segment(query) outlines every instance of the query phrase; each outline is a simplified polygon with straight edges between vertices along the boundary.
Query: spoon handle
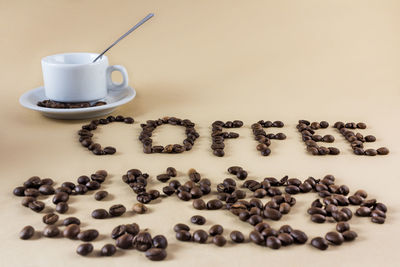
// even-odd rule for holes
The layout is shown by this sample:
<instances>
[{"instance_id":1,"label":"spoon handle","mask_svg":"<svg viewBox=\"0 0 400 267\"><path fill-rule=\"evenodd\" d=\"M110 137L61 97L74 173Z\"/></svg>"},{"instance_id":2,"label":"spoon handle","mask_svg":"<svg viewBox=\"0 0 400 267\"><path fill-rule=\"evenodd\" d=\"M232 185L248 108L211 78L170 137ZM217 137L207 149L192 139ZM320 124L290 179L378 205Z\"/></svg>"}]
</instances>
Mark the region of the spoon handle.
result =
<instances>
[{"instance_id":1,"label":"spoon handle","mask_svg":"<svg viewBox=\"0 0 400 267\"><path fill-rule=\"evenodd\" d=\"M152 13L150 13L140 21L124 34L119 38L112 44L94 59L93 63L97 61L100 58L109 50L114 46L120 41L128 35L139 27L143 24L148 20L154 16L154 14Z\"/></svg>"}]
</instances>

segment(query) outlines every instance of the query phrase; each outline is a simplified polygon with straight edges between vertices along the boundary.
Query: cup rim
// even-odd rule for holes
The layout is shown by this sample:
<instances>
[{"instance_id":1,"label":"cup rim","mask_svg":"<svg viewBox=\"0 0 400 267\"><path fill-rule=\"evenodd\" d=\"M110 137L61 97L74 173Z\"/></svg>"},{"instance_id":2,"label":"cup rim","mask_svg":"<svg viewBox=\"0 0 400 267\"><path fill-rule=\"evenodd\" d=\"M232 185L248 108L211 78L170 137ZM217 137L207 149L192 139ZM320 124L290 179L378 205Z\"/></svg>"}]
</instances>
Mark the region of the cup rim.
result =
<instances>
[{"instance_id":1,"label":"cup rim","mask_svg":"<svg viewBox=\"0 0 400 267\"><path fill-rule=\"evenodd\" d=\"M78 54L91 55L95 57L96 57L100 54L98 53L84 52L69 52L67 53L60 53L46 56L41 59L42 64L50 65L54 66L73 67L88 65L97 65L102 63L103 61L108 60L107 56L105 55L104 55L95 62L83 63L70 63L72 64L58 63L52 62L51 63L50 58L58 56L74 55Z\"/></svg>"}]
</instances>

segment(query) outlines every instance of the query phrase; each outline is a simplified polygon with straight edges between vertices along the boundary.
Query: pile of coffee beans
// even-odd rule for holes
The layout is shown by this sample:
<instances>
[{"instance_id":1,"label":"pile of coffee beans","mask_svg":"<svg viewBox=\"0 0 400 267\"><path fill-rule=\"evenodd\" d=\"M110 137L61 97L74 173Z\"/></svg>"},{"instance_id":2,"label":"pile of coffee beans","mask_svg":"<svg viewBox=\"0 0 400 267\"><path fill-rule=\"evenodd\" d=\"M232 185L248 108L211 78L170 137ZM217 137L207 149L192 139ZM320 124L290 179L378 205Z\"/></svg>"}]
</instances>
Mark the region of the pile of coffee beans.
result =
<instances>
[{"instance_id":1,"label":"pile of coffee beans","mask_svg":"<svg viewBox=\"0 0 400 267\"><path fill-rule=\"evenodd\" d=\"M96 190L100 188L102 183L104 182L108 174L106 170L98 170L89 177L85 175L80 176L77 180L77 184L70 182L63 182L60 187L54 188L54 181L49 178L42 179L38 176L34 176L25 181L22 186L18 186L13 190L13 194L23 198L21 202L23 206L27 207L36 212L40 212L44 210L45 206L44 202L40 200L53 194L52 202L56 205L55 209L58 213L62 214L68 211L68 202L70 195L82 195L91 190Z\"/></svg>"},{"instance_id":2,"label":"pile of coffee beans","mask_svg":"<svg viewBox=\"0 0 400 267\"><path fill-rule=\"evenodd\" d=\"M115 117L113 116L109 116L105 118L93 120L88 124L83 125L78 132L79 137L79 141L81 145L85 147L95 155L110 155L116 153L116 148L109 146L103 148L99 143L95 143L92 139L93 135L92 131L94 131L100 125L105 125L114 122L123 122L129 124L134 124L134 119L130 117L126 117L119 115Z\"/></svg>"},{"instance_id":3,"label":"pile of coffee beans","mask_svg":"<svg viewBox=\"0 0 400 267\"><path fill-rule=\"evenodd\" d=\"M266 156L270 155L271 151L272 150L268 147L271 145L271 139L281 140L285 140L286 139L286 135L284 133L280 133L274 134L273 133L267 134L264 130L263 128L267 128L274 127L280 128L284 127L284 123L281 121L267 121L261 120L251 126L255 140L259 143L256 148L260 152L262 156Z\"/></svg>"},{"instance_id":4,"label":"pile of coffee beans","mask_svg":"<svg viewBox=\"0 0 400 267\"><path fill-rule=\"evenodd\" d=\"M243 122L239 120L235 120L233 121L228 121L224 123L223 121L214 121L212 124L212 134L211 132L212 141L211 150L212 148L214 156L222 157L225 155L224 148L225 148L224 139L238 138L240 134L233 132L224 132L223 129L226 128L239 128L243 126Z\"/></svg>"},{"instance_id":5,"label":"pile of coffee beans","mask_svg":"<svg viewBox=\"0 0 400 267\"><path fill-rule=\"evenodd\" d=\"M330 147L320 146L316 143L318 142L333 143L335 140L334 136L330 135L320 136L322 135L315 134L315 131L319 129L324 129L329 127L329 123L326 121L316 122L312 122L305 120L299 120L299 121L296 127L301 134L302 135L302 139L306 145L307 151L313 155L336 155L340 154L340 150L335 147Z\"/></svg>"},{"instance_id":6,"label":"pile of coffee beans","mask_svg":"<svg viewBox=\"0 0 400 267\"><path fill-rule=\"evenodd\" d=\"M72 103L66 102L59 102L51 100L45 100L37 102L37 106L42 107L60 109L67 109L82 108L86 108L100 106L106 105L107 103L103 101L98 101L93 103L87 102L76 102Z\"/></svg>"},{"instance_id":7,"label":"pile of coffee beans","mask_svg":"<svg viewBox=\"0 0 400 267\"><path fill-rule=\"evenodd\" d=\"M135 223L131 224L119 225L113 229L111 234L111 238L115 239L116 246L121 249L130 249L132 248L145 253L147 258L153 261L160 261L166 258L167 254L166 249L168 245L168 242L165 236L161 235L157 235L153 237L151 235L147 230L141 232L139 225Z\"/></svg>"},{"instance_id":8,"label":"pile of coffee beans","mask_svg":"<svg viewBox=\"0 0 400 267\"><path fill-rule=\"evenodd\" d=\"M191 150L194 143L199 136L198 132L195 129L195 124L187 119L182 120L178 118L172 117L166 117L156 120L149 120L145 123L140 125L142 127L142 131L139 138L143 145L143 152L147 154L154 153L180 153ZM185 127L186 138L183 142L183 145L177 144L169 144L165 146L157 145L153 146L152 133L157 127L162 125L167 124L181 126Z\"/></svg>"},{"instance_id":9,"label":"pile of coffee beans","mask_svg":"<svg viewBox=\"0 0 400 267\"><path fill-rule=\"evenodd\" d=\"M346 140L350 143L353 150L354 154L359 155L373 156L380 155L385 155L389 154L389 148L383 147L376 149L364 149L364 142L376 142L376 137L372 135L363 136L361 133L354 133L351 129L365 129L367 128L366 124L361 122L357 123L352 122L348 123L344 123L339 121L334 124L334 128L335 128L344 136Z\"/></svg>"}]
</instances>

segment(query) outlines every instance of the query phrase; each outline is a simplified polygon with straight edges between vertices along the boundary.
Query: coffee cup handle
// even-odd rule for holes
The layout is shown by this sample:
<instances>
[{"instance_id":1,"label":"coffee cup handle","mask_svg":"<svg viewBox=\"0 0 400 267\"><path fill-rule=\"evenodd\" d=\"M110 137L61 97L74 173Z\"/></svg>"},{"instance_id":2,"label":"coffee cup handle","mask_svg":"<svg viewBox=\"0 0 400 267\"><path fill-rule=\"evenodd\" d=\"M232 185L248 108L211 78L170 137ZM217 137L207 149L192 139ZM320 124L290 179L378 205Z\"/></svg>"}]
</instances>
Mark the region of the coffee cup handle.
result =
<instances>
[{"instance_id":1,"label":"coffee cup handle","mask_svg":"<svg viewBox=\"0 0 400 267\"><path fill-rule=\"evenodd\" d=\"M118 90L126 88L128 85L128 75L126 70L125 67L124 67L120 65L111 65L110 67L109 65L106 71L107 83L107 88L110 90ZM121 83L114 83L112 80L112 79L111 75L113 71L118 71L121 73L123 80Z\"/></svg>"}]
</instances>

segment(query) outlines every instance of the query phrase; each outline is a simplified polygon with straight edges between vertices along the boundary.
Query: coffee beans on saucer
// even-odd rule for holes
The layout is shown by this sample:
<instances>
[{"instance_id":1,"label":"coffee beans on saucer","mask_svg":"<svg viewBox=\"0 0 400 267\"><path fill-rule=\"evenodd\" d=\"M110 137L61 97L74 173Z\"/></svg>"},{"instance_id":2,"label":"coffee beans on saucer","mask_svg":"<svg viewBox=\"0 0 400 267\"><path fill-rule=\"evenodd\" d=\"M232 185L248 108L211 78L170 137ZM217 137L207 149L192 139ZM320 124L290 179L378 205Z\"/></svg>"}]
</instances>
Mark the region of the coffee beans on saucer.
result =
<instances>
[{"instance_id":1,"label":"coffee beans on saucer","mask_svg":"<svg viewBox=\"0 0 400 267\"><path fill-rule=\"evenodd\" d=\"M45 100L37 102L37 106L41 107L59 109L69 109L82 108L86 108L100 106L106 105L107 103L103 101L98 101L93 103L87 102L61 102L50 100Z\"/></svg>"}]
</instances>

